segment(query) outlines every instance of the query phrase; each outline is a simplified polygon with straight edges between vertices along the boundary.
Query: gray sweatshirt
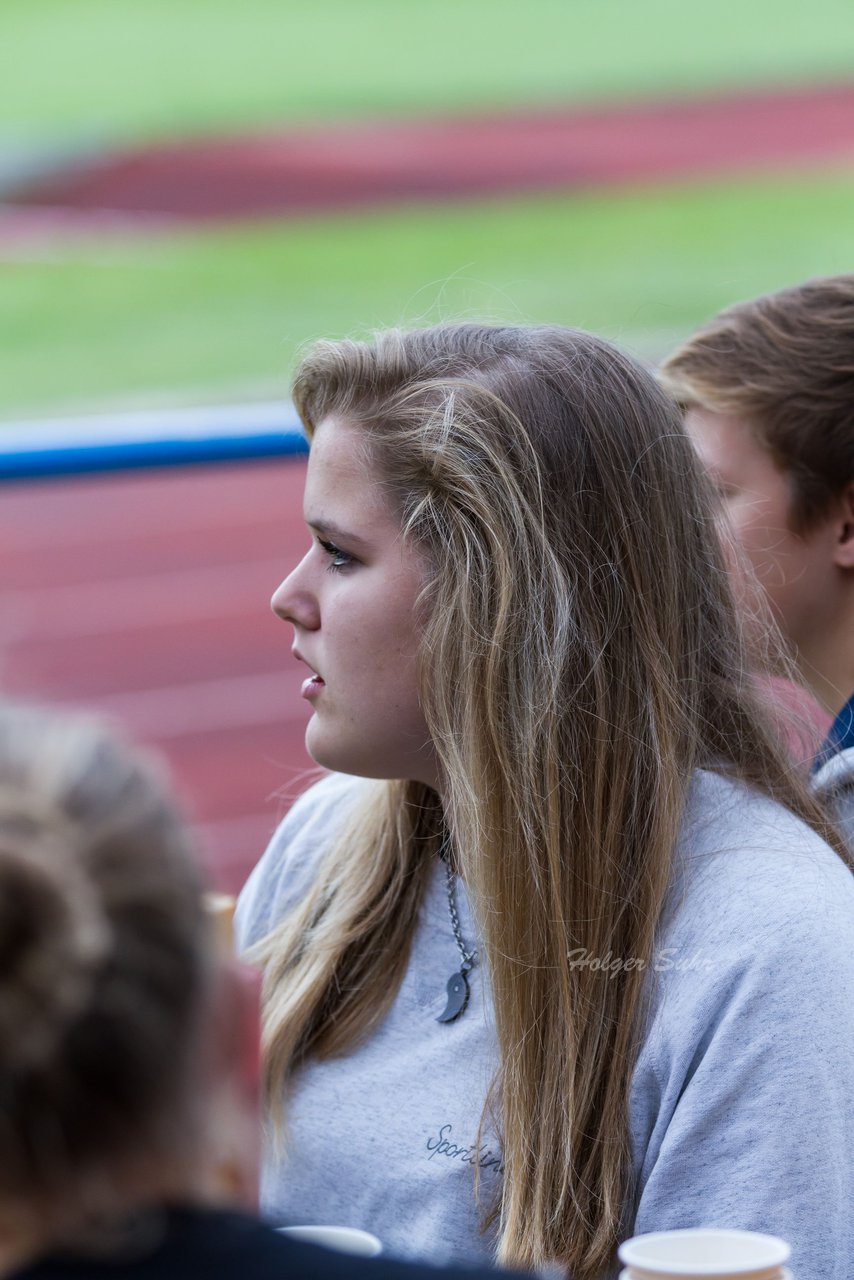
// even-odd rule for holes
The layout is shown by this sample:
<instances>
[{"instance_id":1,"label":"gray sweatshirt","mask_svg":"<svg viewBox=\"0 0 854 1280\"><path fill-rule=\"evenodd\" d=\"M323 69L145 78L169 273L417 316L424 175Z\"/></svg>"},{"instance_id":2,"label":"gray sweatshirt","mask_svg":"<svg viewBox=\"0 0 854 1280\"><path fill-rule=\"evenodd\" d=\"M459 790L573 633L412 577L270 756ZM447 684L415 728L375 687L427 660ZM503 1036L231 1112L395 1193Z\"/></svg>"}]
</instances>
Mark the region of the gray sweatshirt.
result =
<instances>
[{"instance_id":1,"label":"gray sweatshirt","mask_svg":"<svg viewBox=\"0 0 854 1280\"><path fill-rule=\"evenodd\" d=\"M630 1090L630 1125L637 1184L631 1233L701 1225L735 1227L778 1233L792 1244L795 1280L849 1280L854 1265L854 879L837 856L791 814L747 788L707 772L693 783L677 854L677 869L649 974L651 1009ZM267 1152L262 1177L262 1210L270 1220L359 1226L375 1232L394 1256L481 1263L491 1258L495 1237L480 1234L474 1175L479 1177L481 1206L490 1202L502 1173L500 1144L481 1112L497 1060L490 996L480 966L470 975L471 1001L457 1022L440 1024L448 979L460 964L450 921L444 870L437 864L414 941L409 969L388 1018L366 1042L342 1059L308 1066L300 1074L289 1110L290 1144L285 1162ZM264 935L310 884L317 863L347 810L371 783L333 774L297 801L246 885L237 912L238 940L243 949ZM462 934L470 945L477 931L461 885L456 895ZM574 955L574 963L609 965L612 972L632 957Z\"/></svg>"}]
</instances>

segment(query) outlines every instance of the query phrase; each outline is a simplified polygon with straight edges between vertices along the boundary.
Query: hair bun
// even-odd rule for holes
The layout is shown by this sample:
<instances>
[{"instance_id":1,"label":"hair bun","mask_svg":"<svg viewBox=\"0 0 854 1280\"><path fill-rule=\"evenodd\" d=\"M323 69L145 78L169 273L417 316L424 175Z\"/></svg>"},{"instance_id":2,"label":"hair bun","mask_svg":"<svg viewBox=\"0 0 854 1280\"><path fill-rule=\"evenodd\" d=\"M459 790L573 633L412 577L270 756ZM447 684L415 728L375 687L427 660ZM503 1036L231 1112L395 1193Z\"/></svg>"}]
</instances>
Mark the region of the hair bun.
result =
<instances>
[{"instance_id":1,"label":"hair bun","mask_svg":"<svg viewBox=\"0 0 854 1280\"><path fill-rule=\"evenodd\" d=\"M60 832L34 811L28 812L21 796L9 804L7 795L0 821L0 1058L11 1072L24 1073L46 1067L66 1031L86 1006L95 972L109 948L111 931L80 858L73 853L77 838L71 823Z\"/></svg>"}]
</instances>

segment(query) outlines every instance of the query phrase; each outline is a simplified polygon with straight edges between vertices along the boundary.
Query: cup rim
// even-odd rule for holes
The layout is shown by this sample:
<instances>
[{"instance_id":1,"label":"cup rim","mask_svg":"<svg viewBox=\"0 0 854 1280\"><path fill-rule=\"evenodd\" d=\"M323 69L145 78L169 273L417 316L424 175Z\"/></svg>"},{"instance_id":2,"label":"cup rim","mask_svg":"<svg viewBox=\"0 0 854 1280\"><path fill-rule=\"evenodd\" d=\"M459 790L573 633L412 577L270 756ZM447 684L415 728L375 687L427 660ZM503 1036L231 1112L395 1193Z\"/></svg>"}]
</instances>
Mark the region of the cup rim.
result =
<instances>
[{"instance_id":1,"label":"cup rim","mask_svg":"<svg viewBox=\"0 0 854 1280\"><path fill-rule=\"evenodd\" d=\"M353 1256L371 1257L381 1255L383 1248L381 1240L374 1234L364 1229L336 1224L317 1223L313 1224L287 1224L279 1226L277 1230L297 1242L314 1244ZM328 1232L332 1238L326 1241L316 1237Z\"/></svg>"},{"instance_id":2,"label":"cup rim","mask_svg":"<svg viewBox=\"0 0 854 1280\"><path fill-rule=\"evenodd\" d=\"M745 1255L741 1270L746 1273L782 1265L790 1259L791 1247L781 1238L768 1234L737 1229L715 1228L686 1228L677 1230L646 1233L632 1238L622 1243L617 1250L621 1262L632 1267L649 1270L653 1269L665 1276L674 1275L719 1276L731 1262L718 1251L718 1256L711 1255L701 1262L666 1255L671 1251L666 1246L678 1246L683 1241L712 1248L727 1241L744 1247ZM664 1256L658 1251L663 1244L665 1248ZM737 1277L740 1272L734 1271L732 1276Z\"/></svg>"}]
</instances>

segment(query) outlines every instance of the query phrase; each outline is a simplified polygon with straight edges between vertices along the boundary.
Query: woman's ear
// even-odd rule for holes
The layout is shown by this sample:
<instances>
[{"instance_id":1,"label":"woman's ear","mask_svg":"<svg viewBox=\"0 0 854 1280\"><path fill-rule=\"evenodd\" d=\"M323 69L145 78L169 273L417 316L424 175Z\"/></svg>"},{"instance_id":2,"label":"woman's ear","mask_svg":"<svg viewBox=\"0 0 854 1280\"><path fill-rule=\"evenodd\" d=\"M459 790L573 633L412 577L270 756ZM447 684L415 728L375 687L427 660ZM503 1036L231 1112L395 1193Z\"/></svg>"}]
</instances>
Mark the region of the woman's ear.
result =
<instances>
[{"instance_id":1,"label":"woman's ear","mask_svg":"<svg viewBox=\"0 0 854 1280\"><path fill-rule=\"evenodd\" d=\"M847 570L854 570L854 481L846 487L842 494L838 516L838 533L836 541L834 559L837 566Z\"/></svg>"}]
</instances>

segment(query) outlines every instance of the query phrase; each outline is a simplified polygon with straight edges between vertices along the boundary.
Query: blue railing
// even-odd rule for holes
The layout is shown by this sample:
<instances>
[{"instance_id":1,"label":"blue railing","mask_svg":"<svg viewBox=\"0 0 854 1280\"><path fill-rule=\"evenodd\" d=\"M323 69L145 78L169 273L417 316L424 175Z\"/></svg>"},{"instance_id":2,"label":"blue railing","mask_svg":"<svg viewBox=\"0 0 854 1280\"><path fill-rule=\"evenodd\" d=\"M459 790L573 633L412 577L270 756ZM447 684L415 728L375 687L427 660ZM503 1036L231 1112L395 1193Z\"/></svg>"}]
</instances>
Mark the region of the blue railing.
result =
<instances>
[{"instance_id":1,"label":"blue railing","mask_svg":"<svg viewBox=\"0 0 854 1280\"><path fill-rule=\"evenodd\" d=\"M297 415L287 402L115 414L76 418L0 423L0 480L10 481L132 469L246 460L305 454L307 446Z\"/></svg>"}]
</instances>

